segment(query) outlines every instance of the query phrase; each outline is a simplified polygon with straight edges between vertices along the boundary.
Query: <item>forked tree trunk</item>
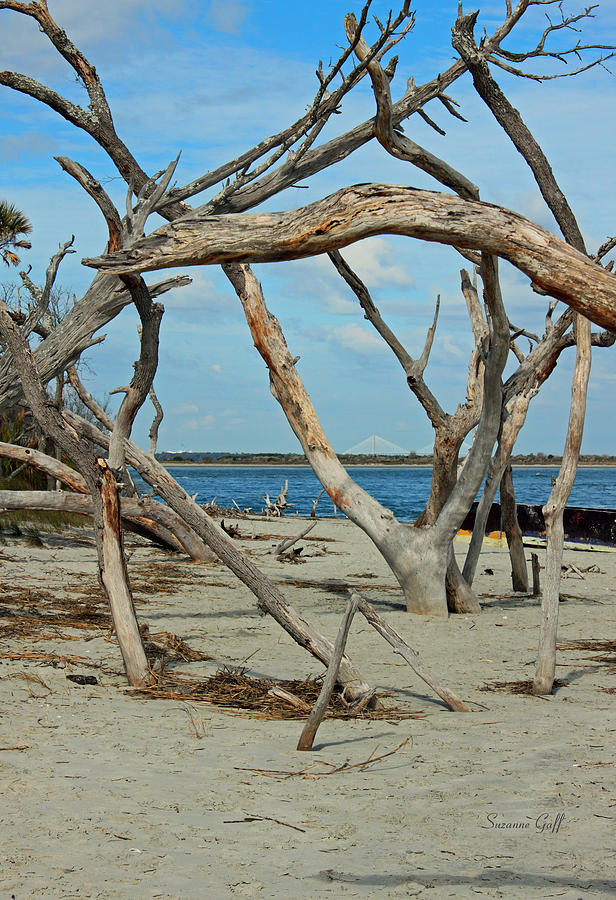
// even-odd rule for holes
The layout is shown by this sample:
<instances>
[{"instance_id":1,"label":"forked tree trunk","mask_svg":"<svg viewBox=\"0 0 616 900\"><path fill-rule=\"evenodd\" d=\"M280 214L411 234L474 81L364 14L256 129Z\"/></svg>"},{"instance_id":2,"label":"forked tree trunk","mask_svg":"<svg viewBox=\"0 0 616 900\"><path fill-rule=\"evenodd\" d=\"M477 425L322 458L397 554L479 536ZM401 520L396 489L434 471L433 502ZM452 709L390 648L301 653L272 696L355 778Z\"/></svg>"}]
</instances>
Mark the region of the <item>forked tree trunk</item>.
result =
<instances>
[{"instance_id":1,"label":"forked tree trunk","mask_svg":"<svg viewBox=\"0 0 616 900\"><path fill-rule=\"evenodd\" d=\"M460 449L464 436L460 433L454 438L449 428L448 423L455 427L455 417L449 417L448 422L436 429L433 456L433 469L431 489L426 508L417 521L416 525L434 525L442 509L453 490L457 481L457 469ZM460 614L476 614L482 611L477 597L461 573L457 563L452 542L448 552L445 585L447 607L449 612Z\"/></svg>"},{"instance_id":2,"label":"forked tree trunk","mask_svg":"<svg viewBox=\"0 0 616 900\"><path fill-rule=\"evenodd\" d=\"M518 522L517 511L511 464L508 463L502 476L500 487L501 517L503 529L506 535L511 563L512 571L512 586L514 591L527 593L529 588L528 573L523 542L523 535Z\"/></svg>"},{"instance_id":3,"label":"forked tree trunk","mask_svg":"<svg viewBox=\"0 0 616 900\"><path fill-rule=\"evenodd\" d=\"M484 285L493 313L494 328L488 361L484 407L472 458L447 500L436 524L429 528L415 528L397 522L392 513L357 485L340 463L323 430L288 348L278 321L267 309L260 284L248 266L234 264L223 267L241 302L256 347L268 366L271 387L319 480L336 505L370 537L390 567L402 588L409 612L447 617L447 606L445 577L449 560L450 546L481 482L498 429L501 401L500 379L508 351L509 329L500 294L496 261L490 257L484 259Z\"/></svg>"}]
</instances>

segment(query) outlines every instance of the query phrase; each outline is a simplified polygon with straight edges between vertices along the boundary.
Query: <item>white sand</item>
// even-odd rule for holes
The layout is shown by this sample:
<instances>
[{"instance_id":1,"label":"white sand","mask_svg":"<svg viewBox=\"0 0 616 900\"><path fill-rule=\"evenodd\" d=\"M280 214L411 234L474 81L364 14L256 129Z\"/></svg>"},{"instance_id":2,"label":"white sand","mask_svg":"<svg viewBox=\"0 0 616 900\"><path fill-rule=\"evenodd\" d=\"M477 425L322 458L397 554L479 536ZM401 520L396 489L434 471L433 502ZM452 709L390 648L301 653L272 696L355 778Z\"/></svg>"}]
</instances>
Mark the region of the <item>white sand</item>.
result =
<instances>
[{"instance_id":1,"label":"white sand","mask_svg":"<svg viewBox=\"0 0 616 900\"><path fill-rule=\"evenodd\" d=\"M327 556L310 558L302 565L282 564L269 553L276 540L241 540L256 563L278 581L340 579L358 585L450 688L476 710L463 715L450 712L359 616L353 622L348 651L369 682L395 691L394 702L425 712L425 717L398 722L326 720L319 729L313 754L295 751L302 721L261 720L234 715L205 704L136 699L125 694L117 645L98 632L72 631L77 640L33 640L0 634L0 653L34 651L106 658L106 671L75 666L72 671L97 675L99 686L77 686L65 678L69 670L0 657L0 759L2 786L1 898L209 898L444 897L581 898L616 895L615 696L597 689L616 686L614 666L590 660L590 651L560 651L557 675L571 683L547 699L480 691L485 682L532 678L539 618L537 601L510 597L507 553L492 545L483 555L477 589L489 594L483 614L440 621L407 615L392 576L368 540L349 521L321 521L312 535L327 539ZM135 580L161 586L160 594L137 594L139 615L153 631L172 631L219 662L181 663L180 670L200 674L246 660L248 674L300 679L323 668L290 640L271 619L258 616L251 593L220 565L195 565L131 541L129 565ZM15 587L47 590L61 598L94 585L94 547L48 535L45 548L28 548L21 539L11 540L0 553L0 626L11 622L1 608ZM616 553L566 553L578 567L597 565L606 573L563 580L562 592L576 596L561 604L560 640L616 638L612 588L616 574ZM282 586L290 602L326 634L334 638L346 598L326 587ZM363 770L325 776L321 763L359 762L394 749L407 737L410 742L397 753ZM297 521L240 521L243 535L289 533ZM301 777L265 777L245 769L296 771L313 765L315 774ZM170 594L164 583L165 571L179 590ZM48 688L22 678L23 673L41 677ZM190 716L206 731L197 738ZM249 817L265 817L256 821L227 823Z\"/></svg>"}]
</instances>

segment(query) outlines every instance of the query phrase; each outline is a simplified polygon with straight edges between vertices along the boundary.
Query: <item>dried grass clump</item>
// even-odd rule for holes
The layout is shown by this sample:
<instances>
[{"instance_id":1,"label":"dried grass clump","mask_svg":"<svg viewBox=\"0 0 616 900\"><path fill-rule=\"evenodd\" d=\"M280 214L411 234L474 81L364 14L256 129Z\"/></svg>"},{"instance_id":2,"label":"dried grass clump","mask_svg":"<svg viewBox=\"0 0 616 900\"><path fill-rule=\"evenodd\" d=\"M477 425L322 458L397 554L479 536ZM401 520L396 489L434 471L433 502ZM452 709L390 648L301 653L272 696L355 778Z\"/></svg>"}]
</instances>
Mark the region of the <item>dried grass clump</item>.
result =
<instances>
[{"instance_id":1,"label":"dried grass clump","mask_svg":"<svg viewBox=\"0 0 616 900\"><path fill-rule=\"evenodd\" d=\"M210 660L214 658L191 647L181 638L177 635L166 631L151 634L148 623L143 623L139 629L143 640L146 656L150 659L162 659L166 662L177 661L188 662Z\"/></svg>"},{"instance_id":2,"label":"dried grass clump","mask_svg":"<svg viewBox=\"0 0 616 900\"><path fill-rule=\"evenodd\" d=\"M486 683L480 690L486 692L499 692L513 694L533 695L533 679L519 681ZM556 689L563 687L568 686L569 682L563 680L555 679L553 685L552 693Z\"/></svg>"},{"instance_id":3,"label":"dried grass clump","mask_svg":"<svg viewBox=\"0 0 616 900\"><path fill-rule=\"evenodd\" d=\"M8 652L0 652L0 659L27 663L31 662L43 666L49 666L53 668L70 668L73 666L98 668L102 668L103 663L83 656L75 655L38 652L31 651L17 652L12 651Z\"/></svg>"},{"instance_id":4,"label":"dried grass clump","mask_svg":"<svg viewBox=\"0 0 616 900\"><path fill-rule=\"evenodd\" d=\"M321 689L321 679L278 681L267 678L249 678L242 669L232 669L224 667L209 678L197 680L176 675L165 675L153 686L133 689L129 693L134 696L144 698L166 699L208 703L246 714L253 718L276 719L306 719L307 712L270 693L273 688L280 688L284 691L292 694L310 708L315 704ZM393 707L356 711L338 695L333 695L326 718L358 718L397 720L419 717L423 714L410 710L403 710Z\"/></svg>"}]
</instances>

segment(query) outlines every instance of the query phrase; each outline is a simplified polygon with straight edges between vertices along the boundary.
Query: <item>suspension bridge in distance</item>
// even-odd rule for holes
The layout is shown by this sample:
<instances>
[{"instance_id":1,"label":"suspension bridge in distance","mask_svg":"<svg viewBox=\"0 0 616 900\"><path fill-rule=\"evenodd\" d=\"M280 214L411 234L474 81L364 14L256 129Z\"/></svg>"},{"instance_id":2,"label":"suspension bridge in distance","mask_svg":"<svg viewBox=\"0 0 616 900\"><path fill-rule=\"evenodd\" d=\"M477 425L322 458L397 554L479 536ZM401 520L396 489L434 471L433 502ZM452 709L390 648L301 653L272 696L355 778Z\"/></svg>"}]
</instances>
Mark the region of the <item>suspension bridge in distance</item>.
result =
<instances>
[{"instance_id":1,"label":"suspension bridge in distance","mask_svg":"<svg viewBox=\"0 0 616 900\"><path fill-rule=\"evenodd\" d=\"M406 449L377 435L373 434L345 451L345 454L352 455L381 456L408 456L409 451Z\"/></svg>"}]
</instances>

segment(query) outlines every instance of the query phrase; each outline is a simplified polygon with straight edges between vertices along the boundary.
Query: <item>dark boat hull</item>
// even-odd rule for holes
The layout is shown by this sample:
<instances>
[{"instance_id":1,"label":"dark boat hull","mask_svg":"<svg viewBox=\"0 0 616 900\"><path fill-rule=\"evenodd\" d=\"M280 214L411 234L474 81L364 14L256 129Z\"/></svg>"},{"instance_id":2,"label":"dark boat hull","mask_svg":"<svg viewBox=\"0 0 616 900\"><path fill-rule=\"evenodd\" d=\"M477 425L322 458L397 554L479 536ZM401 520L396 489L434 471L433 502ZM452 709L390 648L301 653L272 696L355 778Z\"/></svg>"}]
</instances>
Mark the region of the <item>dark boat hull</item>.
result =
<instances>
[{"instance_id":1,"label":"dark boat hull","mask_svg":"<svg viewBox=\"0 0 616 900\"><path fill-rule=\"evenodd\" d=\"M564 512L565 541L581 544L616 548L616 510L567 507ZM518 504L517 509L519 525L525 537L536 538L545 538L545 525L541 505L530 505ZM500 503L494 503L488 517L485 534L501 533L502 529ZM461 526L461 530L472 532L478 503L475 503Z\"/></svg>"}]
</instances>

